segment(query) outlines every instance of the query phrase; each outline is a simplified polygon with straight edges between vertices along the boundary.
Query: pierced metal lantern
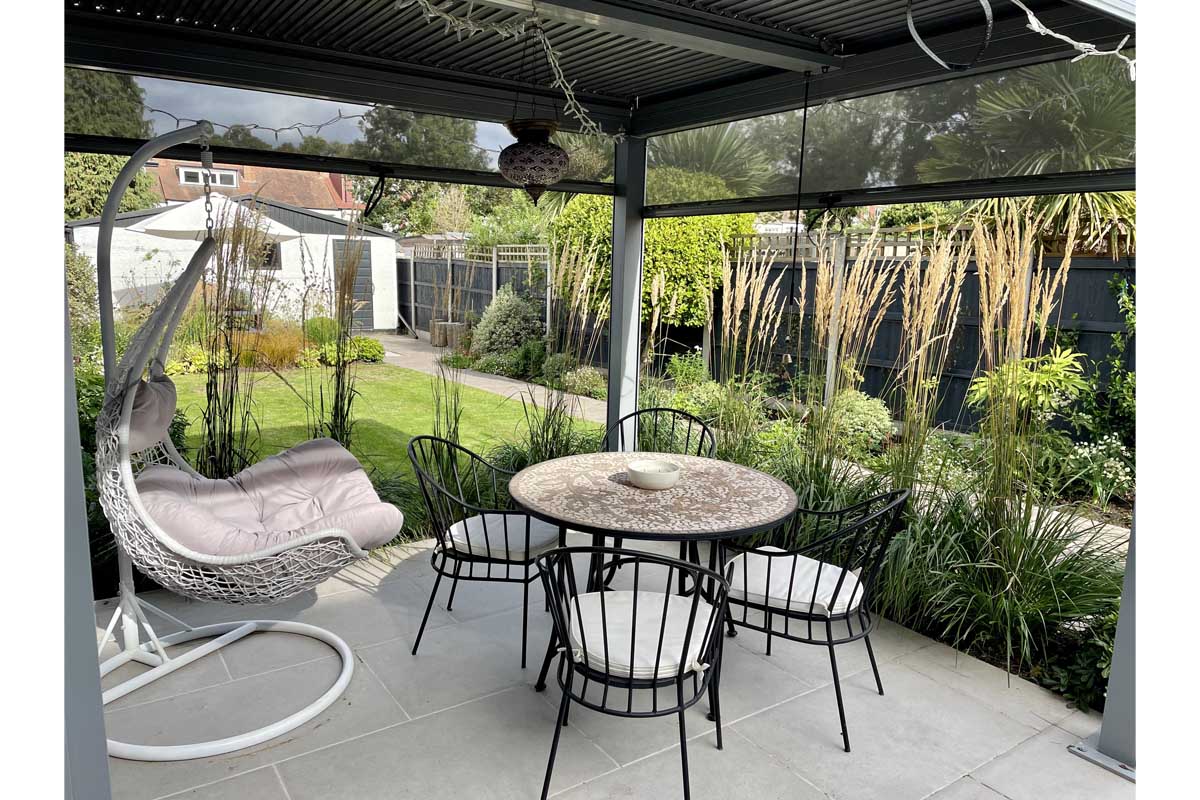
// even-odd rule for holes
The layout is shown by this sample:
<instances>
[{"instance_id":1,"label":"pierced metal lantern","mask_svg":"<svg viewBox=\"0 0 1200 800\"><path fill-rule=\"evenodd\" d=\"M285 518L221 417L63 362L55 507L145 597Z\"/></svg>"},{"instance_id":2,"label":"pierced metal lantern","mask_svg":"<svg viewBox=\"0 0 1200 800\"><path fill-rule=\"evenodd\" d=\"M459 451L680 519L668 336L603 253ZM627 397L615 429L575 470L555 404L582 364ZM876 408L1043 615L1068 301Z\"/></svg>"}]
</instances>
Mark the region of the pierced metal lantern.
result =
<instances>
[{"instance_id":1,"label":"pierced metal lantern","mask_svg":"<svg viewBox=\"0 0 1200 800\"><path fill-rule=\"evenodd\" d=\"M535 205L548 186L558 182L564 174L569 164L569 156L562 148L550 141L550 136L557 131L558 124L555 120L537 119L514 119L505 124L517 141L502 150L498 159L499 172L507 179L525 190Z\"/></svg>"}]
</instances>

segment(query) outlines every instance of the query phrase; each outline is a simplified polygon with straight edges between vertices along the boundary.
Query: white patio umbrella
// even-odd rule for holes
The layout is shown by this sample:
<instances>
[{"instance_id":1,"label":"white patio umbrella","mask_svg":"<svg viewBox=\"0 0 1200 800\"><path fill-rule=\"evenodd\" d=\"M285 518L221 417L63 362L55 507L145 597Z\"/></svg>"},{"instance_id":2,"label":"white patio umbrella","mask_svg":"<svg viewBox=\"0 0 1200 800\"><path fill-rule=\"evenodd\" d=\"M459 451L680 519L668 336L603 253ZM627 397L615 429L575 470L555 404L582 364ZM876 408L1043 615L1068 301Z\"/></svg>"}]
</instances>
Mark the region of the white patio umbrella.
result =
<instances>
[{"instance_id":1,"label":"white patio umbrella","mask_svg":"<svg viewBox=\"0 0 1200 800\"><path fill-rule=\"evenodd\" d=\"M207 233L205 202L203 197L171 208L129 227L129 230L172 239L203 241ZM246 206L229 199L223 195L214 193L211 197L212 205L212 218L216 226L232 220L236 214L249 214L254 213ZM301 238L301 233L262 214L258 219L258 225L267 238L275 242L283 242Z\"/></svg>"}]
</instances>

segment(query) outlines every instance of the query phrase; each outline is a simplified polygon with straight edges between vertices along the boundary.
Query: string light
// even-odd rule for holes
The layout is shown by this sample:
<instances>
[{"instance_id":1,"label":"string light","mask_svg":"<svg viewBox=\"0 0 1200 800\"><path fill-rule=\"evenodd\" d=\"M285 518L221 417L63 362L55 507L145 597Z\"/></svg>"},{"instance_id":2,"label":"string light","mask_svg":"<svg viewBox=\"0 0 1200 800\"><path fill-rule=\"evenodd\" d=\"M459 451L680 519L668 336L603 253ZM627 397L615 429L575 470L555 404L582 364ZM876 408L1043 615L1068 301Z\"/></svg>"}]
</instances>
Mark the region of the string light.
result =
<instances>
[{"instance_id":1,"label":"string light","mask_svg":"<svg viewBox=\"0 0 1200 800\"><path fill-rule=\"evenodd\" d=\"M584 106L578 102L574 92L574 81L567 80L560 64L561 55L554 47L544 30L542 21L536 13L536 3L534 13L520 19L497 23L482 22L472 17L475 7L473 2L468 4L467 13L462 16L455 15L439 6L432 0L397 0L396 7L402 10L415 6L419 8L426 20L432 22L436 20L442 22L446 33L454 33L457 39L470 38L482 33L489 33L507 39L518 39L528 34L536 38L541 45L551 72L550 88L560 91L564 97L563 113L575 119L579 124L581 133L621 141L624 137L622 131L610 136L593 120Z\"/></svg>"},{"instance_id":2,"label":"string light","mask_svg":"<svg viewBox=\"0 0 1200 800\"><path fill-rule=\"evenodd\" d=\"M1078 51L1079 55L1072 59L1072 63L1094 56L1114 56L1126 63L1131 81L1136 80L1136 59L1132 59L1121 52L1130 38L1127 34L1113 50L1100 50L1094 44L1076 41L1045 26L1027 6L1020 0L1011 0L1014 4L1027 14L1027 28L1040 35L1050 36L1068 44Z\"/></svg>"}]
</instances>

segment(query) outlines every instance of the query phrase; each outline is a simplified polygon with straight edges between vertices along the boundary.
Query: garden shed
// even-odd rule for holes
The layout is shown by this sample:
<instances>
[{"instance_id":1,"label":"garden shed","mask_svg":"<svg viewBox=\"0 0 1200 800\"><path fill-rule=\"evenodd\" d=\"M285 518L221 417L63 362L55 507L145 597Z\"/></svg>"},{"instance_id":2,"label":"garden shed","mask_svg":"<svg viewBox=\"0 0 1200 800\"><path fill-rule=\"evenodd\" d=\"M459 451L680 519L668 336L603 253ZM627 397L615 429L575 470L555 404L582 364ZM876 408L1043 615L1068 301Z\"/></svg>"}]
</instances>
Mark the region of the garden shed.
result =
<instances>
[{"instance_id":1,"label":"garden shed","mask_svg":"<svg viewBox=\"0 0 1200 800\"><path fill-rule=\"evenodd\" d=\"M299 238L278 243L269 261L282 290L281 307L297 306L306 291L306 280L312 282L313 276L341 266L347 235L363 240L355 283L355 323L361 330L395 330L398 316L396 239L389 233L373 226L357 224L351 233L351 223L345 219L272 200L245 195L232 199L258 208L264 216L300 233ZM165 207L119 213L113 243L114 275L114 299L118 307L152 302L176 276L199 246L199 241L169 239L128 228L164 212ZM95 263L99 229L99 217L66 223L66 238Z\"/></svg>"}]
</instances>

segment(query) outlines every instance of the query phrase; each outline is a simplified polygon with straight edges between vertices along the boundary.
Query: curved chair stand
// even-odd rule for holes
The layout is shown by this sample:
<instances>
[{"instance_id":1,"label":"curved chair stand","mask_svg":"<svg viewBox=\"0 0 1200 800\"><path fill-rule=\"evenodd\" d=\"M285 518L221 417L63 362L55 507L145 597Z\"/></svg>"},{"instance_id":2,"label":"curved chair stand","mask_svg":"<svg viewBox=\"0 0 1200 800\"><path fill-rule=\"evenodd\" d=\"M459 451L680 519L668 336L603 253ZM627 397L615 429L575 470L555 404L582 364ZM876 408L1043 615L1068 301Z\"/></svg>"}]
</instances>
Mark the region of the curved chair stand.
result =
<instances>
[{"instance_id":1,"label":"curved chair stand","mask_svg":"<svg viewBox=\"0 0 1200 800\"><path fill-rule=\"evenodd\" d=\"M312 703L279 721L257 729L221 739L191 744L161 746L134 744L107 739L108 753L114 757L146 761L177 761L215 756L258 745L293 730L314 718L335 702L346 689L353 675L353 655L345 641L327 630L302 623L274 620L251 620L219 623L186 630L147 642L135 650L126 650L104 662L100 668L101 677L132 660L156 664L153 668L104 692L102 701L105 705L255 632L279 632L307 636L327 644L337 652L342 662L340 673L331 686ZM211 641L174 658L166 656L165 647L215 636Z\"/></svg>"}]
</instances>

